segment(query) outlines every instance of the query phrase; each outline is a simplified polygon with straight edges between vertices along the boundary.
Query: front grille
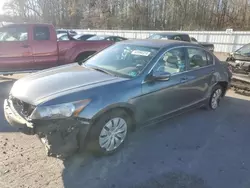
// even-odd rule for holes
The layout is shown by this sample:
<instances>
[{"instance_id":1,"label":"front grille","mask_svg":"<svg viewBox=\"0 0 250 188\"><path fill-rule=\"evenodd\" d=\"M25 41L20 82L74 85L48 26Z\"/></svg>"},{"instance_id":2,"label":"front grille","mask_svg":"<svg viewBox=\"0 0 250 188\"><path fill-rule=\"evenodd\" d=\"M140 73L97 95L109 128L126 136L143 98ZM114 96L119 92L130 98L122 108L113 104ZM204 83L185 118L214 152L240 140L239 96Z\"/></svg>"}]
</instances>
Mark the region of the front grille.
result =
<instances>
[{"instance_id":1,"label":"front grille","mask_svg":"<svg viewBox=\"0 0 250 188\"><path fill-rule=\"evenodd\" d=\"M31 115L35 108L34 106L24 102L16 98L12 97L10 99L12 102L13 106L18 113L22 116L26 118Z\"/></svg>"}]
</instances>

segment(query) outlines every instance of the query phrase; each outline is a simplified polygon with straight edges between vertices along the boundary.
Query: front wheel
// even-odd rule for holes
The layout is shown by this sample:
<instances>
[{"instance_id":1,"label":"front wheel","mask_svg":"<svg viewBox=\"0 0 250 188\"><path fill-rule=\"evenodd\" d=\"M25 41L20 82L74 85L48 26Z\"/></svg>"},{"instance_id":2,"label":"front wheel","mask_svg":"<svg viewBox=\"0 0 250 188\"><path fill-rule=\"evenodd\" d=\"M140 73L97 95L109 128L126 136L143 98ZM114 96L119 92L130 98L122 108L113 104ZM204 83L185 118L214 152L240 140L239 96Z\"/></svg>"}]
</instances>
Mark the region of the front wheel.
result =
<instances>
[{"instance_id":1,"label":"front wheel","mask_svg":"<svg viewBox=\"0 0 250 188\"><path fill-rule=\"evenodd\" d=\"M91 129L89 134L88 136L88 140L87 149L98 155L104 155L111 154L115 152L120 149L127 138L129 130L131 125L131 121L130 118L126 112L122 110L114 110L116 111L109 112L102 115L96 122Z\"/></svg>"},{"instance_id":2,"label":"front wheel","mask_svg":"<svg viewBox=\"0 0 250 188\"><path fill-rule=\"evenodd\" d=\"M219 106L221 99L223 91L221 86L220 85L216 85L213 89L210 97L209 104L209 108L213 110L216 110Z\"/></svg>"}]
</instances>

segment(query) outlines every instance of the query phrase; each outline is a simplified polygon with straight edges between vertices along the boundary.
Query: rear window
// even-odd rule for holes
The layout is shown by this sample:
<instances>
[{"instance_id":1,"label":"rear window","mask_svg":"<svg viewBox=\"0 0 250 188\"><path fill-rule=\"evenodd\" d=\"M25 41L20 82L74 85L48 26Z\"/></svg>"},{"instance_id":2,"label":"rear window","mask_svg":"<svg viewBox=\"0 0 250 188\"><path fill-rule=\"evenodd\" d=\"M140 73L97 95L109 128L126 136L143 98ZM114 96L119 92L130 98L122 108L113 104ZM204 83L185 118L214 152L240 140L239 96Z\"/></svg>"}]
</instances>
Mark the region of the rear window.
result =
<instances>
[{"instance_id":1,"label":"rear window","mask_svg":"<svg viewBox=\"0 0 250 188\"><path fill-rule=\"evenodd\" d=\"M188 41L190 41L190 37L187 35L180 35L181 39L184 41L190 42Z\"/></svg>"},{"instance_id":2,"label":"rear window","mask_svg":"<svg viewBox=\"0 0 250 188\"><path fill-rule=\"evenodd\" d=\"M168 39L168 37L167 36L163 36L159 34L153 34L149 36L149 39Z\"/></svg>"},{"instance_id":3,"label":"rear window","mask_svg":"<svg viewBox=\"0 0 250 188\"><path fill-rule=\"evenodd\" d=\"M34 29L34 40L42 41L45 40L50 40L50 32L48 27L44 26L35 26Z\"/></svg>"},{"instance_id":4,"label":"rear window","mask_svg":"<svg viewBox=\"0 0 250 188\"><path fill-rule=\"evenodd\" d=\"M86 40L90 41L101 40L105 40L106 37L104 36L94 36Z\"/></svg>"},{"instance_id":5,"label":"rear window","mask_svg":"<svg viewBox=\"0 0 250 188\"><path fill-rule=\"evenodd\" d=\"M208 65L213 65L214 63L214 59L212 55L208 53L207 54L207 61Z\"/></svg>"}]
</instances>

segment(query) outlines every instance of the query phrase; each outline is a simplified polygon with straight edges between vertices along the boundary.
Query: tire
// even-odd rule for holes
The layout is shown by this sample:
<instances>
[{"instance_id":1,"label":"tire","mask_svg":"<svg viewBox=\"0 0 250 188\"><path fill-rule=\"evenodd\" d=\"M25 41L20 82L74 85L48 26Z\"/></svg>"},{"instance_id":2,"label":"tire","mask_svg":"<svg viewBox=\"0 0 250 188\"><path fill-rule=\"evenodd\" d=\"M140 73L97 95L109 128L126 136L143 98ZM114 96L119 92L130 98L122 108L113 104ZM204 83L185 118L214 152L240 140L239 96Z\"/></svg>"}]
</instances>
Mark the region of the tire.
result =
<instances>
[{"instance_id":1,"label":"tire","mask_svg":"<svg viewBox=\"0 0 250 188\"><path fill-rule=\"evenodd\" d=\"M127 140L129 131L131 127L132 123L131 119L127 113L123 110L118 109L106 113L101 116L92 126L86 140L88 142L86 148L94 154L99 156L102 155L109 155L114 153L118 151L123 145L126 140ZM115 132L121 132L116 134L115 133Z\"/></svg>"},{"instance_id":2,"label":"tire","mask_svg":"<svg viewBox=\"0 0 250 188\"><path fill-rule=\"evenodd\" d=\"M223 89L220 85L216 85L212 90L209 100L207 107L210 110L215 110L219 107L220 103L222 97Z\"/></svg>"}]
</instances>

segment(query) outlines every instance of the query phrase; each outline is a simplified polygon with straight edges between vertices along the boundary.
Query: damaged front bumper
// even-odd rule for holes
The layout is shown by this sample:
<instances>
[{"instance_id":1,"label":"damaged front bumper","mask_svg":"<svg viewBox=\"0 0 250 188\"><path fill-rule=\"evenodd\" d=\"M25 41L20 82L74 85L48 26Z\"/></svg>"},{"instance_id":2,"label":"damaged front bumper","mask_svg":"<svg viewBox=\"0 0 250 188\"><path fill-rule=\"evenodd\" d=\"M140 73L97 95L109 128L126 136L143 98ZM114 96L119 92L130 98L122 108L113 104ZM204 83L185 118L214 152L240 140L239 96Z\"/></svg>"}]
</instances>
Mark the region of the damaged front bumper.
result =
<instances>
[{"instance_id":1,"label":"damaged front bumper","mask_svg":"<svg viewBox=\"0 0 250 188\"><path fill-rule=\"evenodd\" d=\"M69 119L57 120L42 120L31 122L22 117L15 109L12 104L11 100L4 100L4 111L5 117L11 126L15 127L25 134L32 135L36 134L44 145L48 156L51 156L61 158L65 158L73 154L80 149L83 149L86 136L89 130L90 126L90 122L87 120L73 118Z\"/></svg>"},{"instance_id":2,"label":"damaged front bumper","mask_svg":"<svg viewBox=\"0 0 250 188\"><path fill-rule=\"evenodd\" d=\"M11 126L17 128L22 132L26 134L31 135L35 134L34 132L34 128L33 123L28 121L21 116L15 109L13 106L13 103L9 100L6 99L4 102L4 114L6 119Z\"/></svg>"},{"instance_id":3,"label":"damaged front bumper","mask_svg":"<svg viewBox=\"0 0 250 188\"><path fill-rule=\"evenodd\" d=\"M79 150L83 149L85 143L85 139L90 127L90 124L85 121L83 121L75 119L69 119L65 120L45 121L42 121L35 123L35 132L44 145L48 156L51 156L59 158L66 158L70 156Z\"/></svg>"}]
</instances>

